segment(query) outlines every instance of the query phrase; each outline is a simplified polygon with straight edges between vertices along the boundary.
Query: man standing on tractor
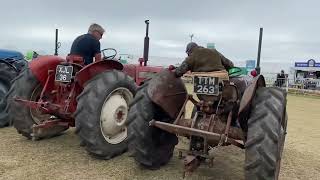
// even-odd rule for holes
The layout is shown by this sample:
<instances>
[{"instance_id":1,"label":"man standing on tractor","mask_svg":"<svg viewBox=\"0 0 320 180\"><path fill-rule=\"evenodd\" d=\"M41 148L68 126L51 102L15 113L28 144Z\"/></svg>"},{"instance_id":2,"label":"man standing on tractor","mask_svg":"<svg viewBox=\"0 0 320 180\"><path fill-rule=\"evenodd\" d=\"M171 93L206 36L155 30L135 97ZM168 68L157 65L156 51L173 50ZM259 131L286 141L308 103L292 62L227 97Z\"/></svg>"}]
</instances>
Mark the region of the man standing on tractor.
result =
<instances>
[{"instance_id":1,"label":"man standing on tractor","mask_svg":"<svg viewBox=\"0 0 320 180\"><path fill-rule=\"evenodd\" d=\"M71 48L70 53L68 57L71 58L82 58L84 62L84 65L87 65L93 62L93 56L95 59L95 61L100 61L101 59L100 43L99 41L102 37L105 31L100 25L93 23L95 24L91 24L88 30L88 32L89 33L78 36L74 41Z\"/></svg>"},{"instance_id":2,"label":"man standing on tractor","mask_svg":"<svg viewBox=\"0 0 320 180\"><path fill-rule=\"evenodd\" d=\"M208 72L224 70L228 70L234 66L232 61L224 57L221 53L214 49L210 49L199 46L195 43L193 42L189 42L186 48L186 52L188 56L182 63L177 69L176 67L175 73L177 77L180 77L188 71L195 72Z\"/></svg>"}]
</instances>

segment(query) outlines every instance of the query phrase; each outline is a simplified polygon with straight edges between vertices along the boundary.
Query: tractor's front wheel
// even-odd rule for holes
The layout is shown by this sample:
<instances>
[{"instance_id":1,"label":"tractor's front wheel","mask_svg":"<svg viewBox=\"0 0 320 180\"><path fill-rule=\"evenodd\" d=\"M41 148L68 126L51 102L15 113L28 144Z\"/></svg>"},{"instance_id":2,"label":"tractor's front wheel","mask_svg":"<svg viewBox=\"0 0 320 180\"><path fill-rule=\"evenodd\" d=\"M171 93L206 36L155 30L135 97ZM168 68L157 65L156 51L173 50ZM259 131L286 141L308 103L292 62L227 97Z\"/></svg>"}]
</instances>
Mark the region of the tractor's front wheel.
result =
<instances>
[{"instance_id":1,"label":"tractor's front wheel","mask_svg":"<svg viewBox=\"0 0 320 180\"><path fill-rule=\"evenodd\" d=\"M127 150L128 146L128 141L127 137L128 131L126 125L127 118L129 110L129 104L133 98L136 92L136 85L132 78L120 71L112 70L114 71L107 71L96 76L87 83L82 93L77 98L78 103L75 115L76 127L76 132L79 136L82 144L90 154L98 158L104 159L108 159L121 154Z\"/></svg>"},{"instance_id":2,"label":"tractor's front wheel","mask_svg":"<svg viewBox=\"0 0 320 180\"><path fill-rule=\"evenodd\" d=\"M252 108L250 117L248 120L248 126L247 139L245 143L246 152L245 153L245 174L247 180L258 180L262 179L271 180L278 179L280 169L281 159L283 149L285 140L287 122L286 109L286 93L279 88L268 87L264 87L258 89L252 103Z\"/></svg>"}]
</instances>

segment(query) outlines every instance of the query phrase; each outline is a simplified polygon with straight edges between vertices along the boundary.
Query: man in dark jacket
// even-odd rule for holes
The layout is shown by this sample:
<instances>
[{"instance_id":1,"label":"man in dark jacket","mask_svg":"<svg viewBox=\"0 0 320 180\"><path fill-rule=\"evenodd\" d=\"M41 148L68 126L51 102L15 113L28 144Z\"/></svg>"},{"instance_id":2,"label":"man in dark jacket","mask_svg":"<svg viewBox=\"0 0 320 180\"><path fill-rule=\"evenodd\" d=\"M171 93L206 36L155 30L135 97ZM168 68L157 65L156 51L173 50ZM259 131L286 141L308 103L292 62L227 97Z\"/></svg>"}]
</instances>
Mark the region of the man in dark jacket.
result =
<instances>
[{"instance_id":1,"label":"man in dark jacket","mask_svg":"<svg viewBox=\"0 0 320 180\"><path fill-rule=\"evenodd\" d=\"M100 61L101 59L100 43L99 41L102 37L105 31L100 25L96 24L92 24L89 28L88 33L77 37L74 41L71 48L70 53L69 55L74 56L78 56L83 58L85 66L93 62L93 58L95 58L95 61Z\"/></svg>"},{"instance_id":2,"label":"man in dark jacket","mask_svg":"<svg viewBox=\"0 0 320 180\"><path fill-rule=\"evenodd\" d=\"M207 72L224 70L228 70L233 67L234 67L233 62L226 58L220 53L217 50L213 49L204 48L200 46L193 42L192 42L188 44L186 48L186 53L189 55L175 71L177 77L180 77L188 71L195 72Z\"/></svg>"}]
</instances>

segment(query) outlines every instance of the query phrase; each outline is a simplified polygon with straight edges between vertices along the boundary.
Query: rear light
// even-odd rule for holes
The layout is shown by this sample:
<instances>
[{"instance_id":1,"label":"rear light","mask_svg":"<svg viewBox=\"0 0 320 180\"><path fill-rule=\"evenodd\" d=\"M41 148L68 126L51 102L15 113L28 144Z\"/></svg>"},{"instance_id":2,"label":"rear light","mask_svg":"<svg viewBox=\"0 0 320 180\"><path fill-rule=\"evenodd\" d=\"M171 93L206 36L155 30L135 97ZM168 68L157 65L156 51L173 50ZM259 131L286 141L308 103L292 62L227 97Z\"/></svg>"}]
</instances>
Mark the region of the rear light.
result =
<instances>
[{"instance_id":1,"label":"rear light","mask_svg":"<svg viewBox=\"0 0 320 180\"><path fill-rule=\"evenodd\" d=\"M256 77L258 75L256 70L253 70L250 72L251 76Z\"/></svg>"}]
</instances>

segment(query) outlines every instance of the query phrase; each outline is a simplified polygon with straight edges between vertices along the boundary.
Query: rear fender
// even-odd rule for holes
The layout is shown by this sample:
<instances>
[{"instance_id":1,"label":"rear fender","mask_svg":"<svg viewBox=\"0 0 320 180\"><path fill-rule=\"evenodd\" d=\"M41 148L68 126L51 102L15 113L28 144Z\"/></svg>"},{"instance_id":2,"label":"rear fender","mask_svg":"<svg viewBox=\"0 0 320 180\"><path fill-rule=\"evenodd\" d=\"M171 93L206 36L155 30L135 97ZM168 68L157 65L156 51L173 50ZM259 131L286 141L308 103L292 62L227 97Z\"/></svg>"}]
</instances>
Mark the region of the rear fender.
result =
<instances>
[{"instance_id":1,"label":"rear fender","mask_svg":"<svg viewBox=\"0 0 320 180\"><path fill-rule=\"evenodd\" d=\"M95 76L107 70L112 70L114 69L122 71L123 70L123 66L120 62L112 60L101 60L103 61L98 61L96 62L86 66L82 69L76 74L76 82L82 87L84 87L85 83L89 80L93 78Z\"/></svg>"},{"instance_id":2,"label":"rear fender","mask_svg":"<svg viewBox=\"0 0 320 180\"><path fill-rule=\"evenodd\" d=\"M171 118L175 119L178 115L188 95L187 90L181 78L176 78L174 73L166 69L160 72L150 80L148 87L148 94L152 101L153 102L162 108Z\"/></svg>"},{"instance_id":3,"label":"rear fender","mask_svg":"<svg viewBox=\"0 0 320 180\"><path fill-rule=\"evenodd\" d=\"M239 110L238 112L239 122L242 127L246 129L246 127L243 127L247 124L246 122L250 113L250 109L252 101L255 95L258 88L262 87L266 87L264 76L260 75L256 77L255 77L250 85L245 90L241 100Z\"/></svg>"},{"instance_id":4,"label":"rear fender","mask_svg":"<svg viewBox=\"0 0 320 180\"><path fill-rule=\"evenodd\" d=\"M49 70L53 70L55 73L56 67L57 65L63 62L66 62L66 60L60 57L56 56L41 56L29 62L29 67L33 75L35 76L42 86L43 88L45 84L48 77L48 72ZM51 79L48 84L46 89L49 90L53 89L54 85L54 77L52 81Z\"/></svg>"}]
</instances>

